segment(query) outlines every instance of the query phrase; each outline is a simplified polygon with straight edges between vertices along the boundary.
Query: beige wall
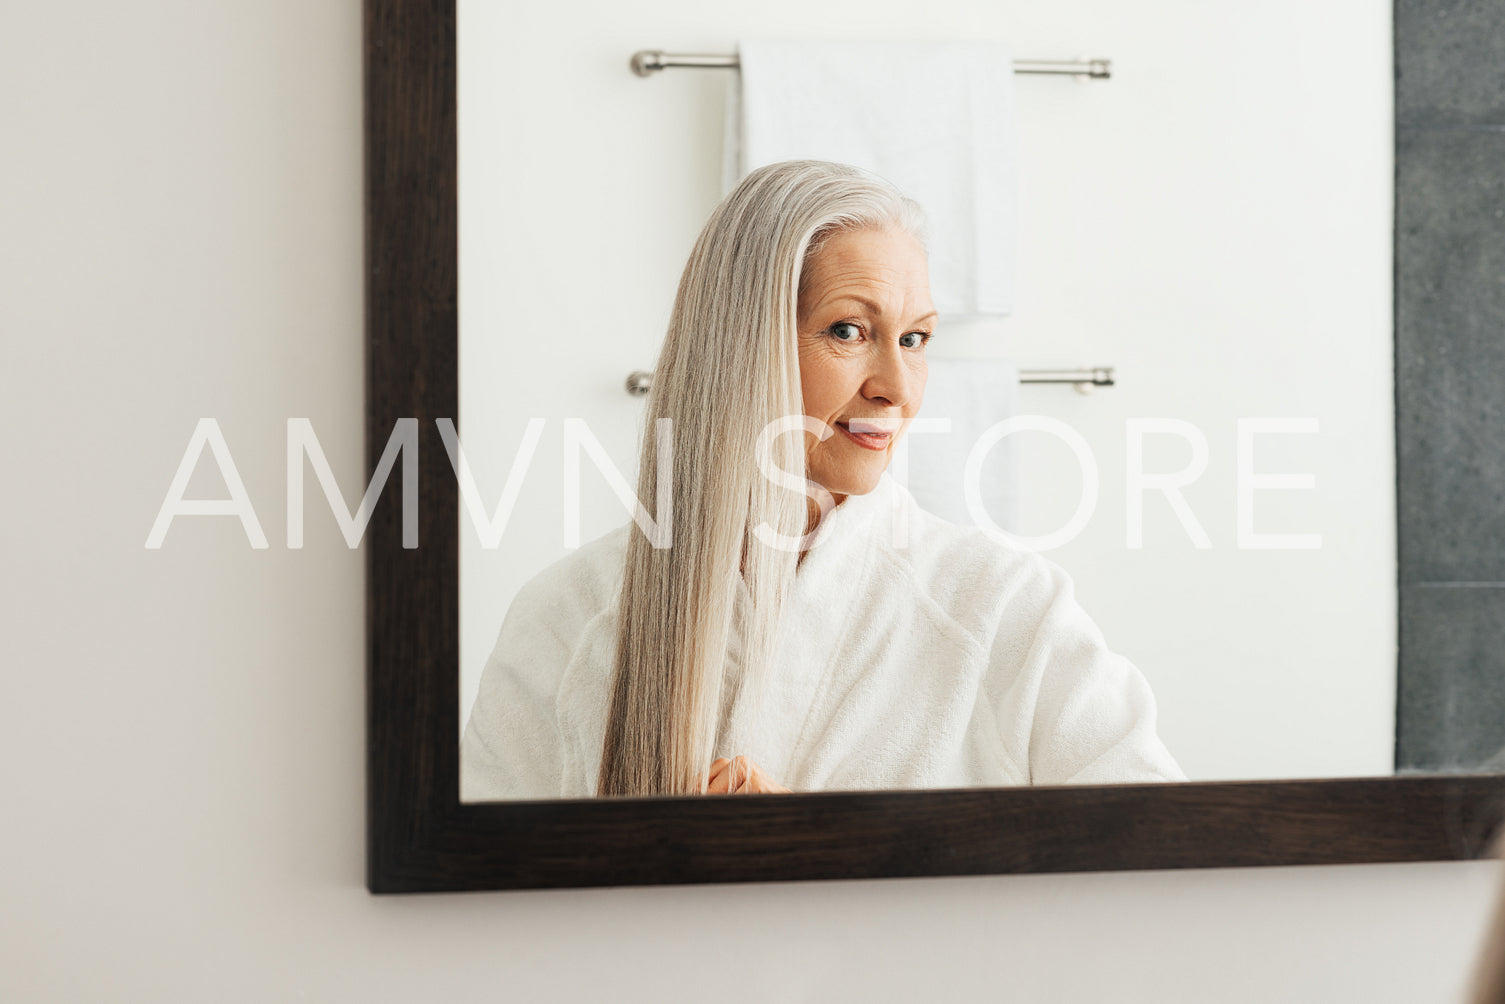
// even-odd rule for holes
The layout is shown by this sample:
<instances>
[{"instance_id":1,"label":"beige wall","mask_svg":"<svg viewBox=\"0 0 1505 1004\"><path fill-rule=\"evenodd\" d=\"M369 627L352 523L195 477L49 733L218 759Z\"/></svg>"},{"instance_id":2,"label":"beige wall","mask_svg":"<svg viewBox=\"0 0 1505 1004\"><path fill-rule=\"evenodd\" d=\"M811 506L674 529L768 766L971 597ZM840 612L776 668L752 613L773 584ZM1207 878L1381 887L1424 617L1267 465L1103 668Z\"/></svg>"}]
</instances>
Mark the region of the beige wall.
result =
<instances>
[{"instance_id":1,"label":"beige wall","mask_svg":"<svg viewBox=\"0 0 1505 1004\"><path fill-rule=\"evenodd\" d=\"M1492 865L1474 864L1021 877L372 899L363 889L362 565L311 494L307 548L292 553L282 544L285 419L310 417L349 492L359 469L361 414L360 14L356 2L54 3L10 10L0 42L0 217L4 510L4 667L0 674L0 1000L23 1001L791 1000L1009 996L1021 1000L1450 1000L1460 983L1495 889ZM218 418L272 545L254 553L232 519L181 520L158 552L142 546L193 427L205 415ZM224 489L209 475L194 484L214 496Z\"/></svg>"}]
</instances>

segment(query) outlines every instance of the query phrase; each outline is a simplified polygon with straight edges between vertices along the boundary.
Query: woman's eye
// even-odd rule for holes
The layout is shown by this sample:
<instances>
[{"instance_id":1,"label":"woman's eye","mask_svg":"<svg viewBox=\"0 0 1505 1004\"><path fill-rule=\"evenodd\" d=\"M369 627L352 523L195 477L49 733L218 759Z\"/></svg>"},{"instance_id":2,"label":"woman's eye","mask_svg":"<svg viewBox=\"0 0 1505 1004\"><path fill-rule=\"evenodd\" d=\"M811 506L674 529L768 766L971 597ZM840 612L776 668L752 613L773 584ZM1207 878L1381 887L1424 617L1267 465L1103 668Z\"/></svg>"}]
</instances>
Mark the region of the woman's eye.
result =
<instances>
[{"instance_id":1,"label":"woman's eye","mask_svg":"<svg viewBox=\"0 0 1505 1004\"><path fill-rule=\"evenodd\" d=\"M929 333L919 331L907 333L901 336L899 340L900 345L906 348L914 348L921 347L929 340Z\"/></svg>"},{"instance_id":2,"label":"woman's eye","mask_svg":"<svg viewBox=\"0 0 1505 1004\"><path fill-rule=\"evenodd\" d=\"M860 337L861 331L857 325L849 322L839 322L831 326L830 332L837 340L846 342L855 341Z\"/></svg>"}]
</instances>

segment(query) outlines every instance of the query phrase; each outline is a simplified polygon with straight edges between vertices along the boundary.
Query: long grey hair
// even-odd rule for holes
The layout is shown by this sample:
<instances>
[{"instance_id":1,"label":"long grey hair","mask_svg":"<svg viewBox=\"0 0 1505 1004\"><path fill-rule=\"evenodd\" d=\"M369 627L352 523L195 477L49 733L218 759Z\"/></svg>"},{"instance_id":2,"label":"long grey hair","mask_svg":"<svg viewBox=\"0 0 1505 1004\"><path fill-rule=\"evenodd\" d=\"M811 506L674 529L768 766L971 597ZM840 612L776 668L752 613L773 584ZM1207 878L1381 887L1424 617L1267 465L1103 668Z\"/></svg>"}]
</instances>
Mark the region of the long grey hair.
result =
<instances>
[{"instance_id":1,"label":"long grey hair","mask_svg":"<svg viewBox=\"0 0 1505 1004\"><path fill-rule=\"evenodd\" d=\"M658 430L662 419L672 419L672 547L657 547L641 532L630 533L620 599L617 645L597 794L631 796L704 793L710 762L734 694L722 686L739 577L750 593L746 620L741 625L744 667L738 687L758 687L767 669L781 606L797 572L798 548L767 545L769 531L786 541L803 538L809 526L806 497L765 477L767 461L805 484L805 434L759 439L776 419L803 414L796 328L799 302L809 262L833 233L864 228L893 228L923 239L920 209L885 181L847 165L801 159L753 170L713 211L684 269L647 405L647 430ZM645 434L640 468L639 499L660 498L658 437ZM754 449L772 448L761 469Z\"/></svg>"}]
</instances>

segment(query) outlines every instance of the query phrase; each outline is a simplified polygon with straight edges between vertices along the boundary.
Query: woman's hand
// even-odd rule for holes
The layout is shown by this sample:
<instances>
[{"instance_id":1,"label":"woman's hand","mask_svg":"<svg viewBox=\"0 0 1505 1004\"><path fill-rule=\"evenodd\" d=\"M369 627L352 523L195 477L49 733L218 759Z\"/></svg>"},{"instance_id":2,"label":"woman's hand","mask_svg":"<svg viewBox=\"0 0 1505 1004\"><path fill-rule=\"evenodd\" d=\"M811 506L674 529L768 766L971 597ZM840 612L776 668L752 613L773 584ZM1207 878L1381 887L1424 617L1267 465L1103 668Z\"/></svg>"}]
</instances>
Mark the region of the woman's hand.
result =
<instances>
[{"instance_id":1,"label":"woman's hand","mask_svg":"<svg viewBox=\"0 0 1505 1004\"><path fill-rule=\"evenodd\" d=\"M719 758L711 763L706 794L792 793L791 790L777 783L745 756L739 756L733 759Z\"/></svg>"}]
</instances>

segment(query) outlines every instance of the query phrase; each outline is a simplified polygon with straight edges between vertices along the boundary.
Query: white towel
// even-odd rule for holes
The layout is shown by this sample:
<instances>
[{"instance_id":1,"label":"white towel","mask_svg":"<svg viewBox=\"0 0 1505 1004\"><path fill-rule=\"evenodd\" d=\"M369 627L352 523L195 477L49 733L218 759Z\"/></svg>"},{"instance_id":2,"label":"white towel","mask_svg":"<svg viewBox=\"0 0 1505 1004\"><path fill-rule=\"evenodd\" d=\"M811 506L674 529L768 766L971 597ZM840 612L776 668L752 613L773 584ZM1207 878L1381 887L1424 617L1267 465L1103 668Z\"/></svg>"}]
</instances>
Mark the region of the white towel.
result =
<instances>
[{"instance_id":1,"label":"white towel","mask_svg":"<svg viewBox=\"0 0 1505 1004\"><path fill-rule=\"evenodd\" d=\"M1014 414L1019 375L1015 365L994 359L931 359L919 420L950 420L950 432L928 431L918 419L905 439L908 446L902 479L921 508L961 526L982 525L966 507L964 477L967 460L974 449L984 449L980 477L981 499L988 521L1008 532L1018 533L1016 518L1019 510L1018 466L1012 437L1005 437L989 447L980 447L980 439L991 429Z\"/></svg>"},{"instance_id":2,"label":"white towel","mask_svg":"<svg viewBox=\"0 0 1505 1004\"><path fill-rule=\"evenodd\" d=\"M849 163L880 174L922 205L928 217L928 249L933 298L943 318L1005 315L1012 311L1017 240L1012 57L1006 47L992 42L905 43L858 43L745 41L739 46L740 74L729 89L725 181L726 190L753 168L784 160L811 158Z\"/></svg>"}]
</instances>

